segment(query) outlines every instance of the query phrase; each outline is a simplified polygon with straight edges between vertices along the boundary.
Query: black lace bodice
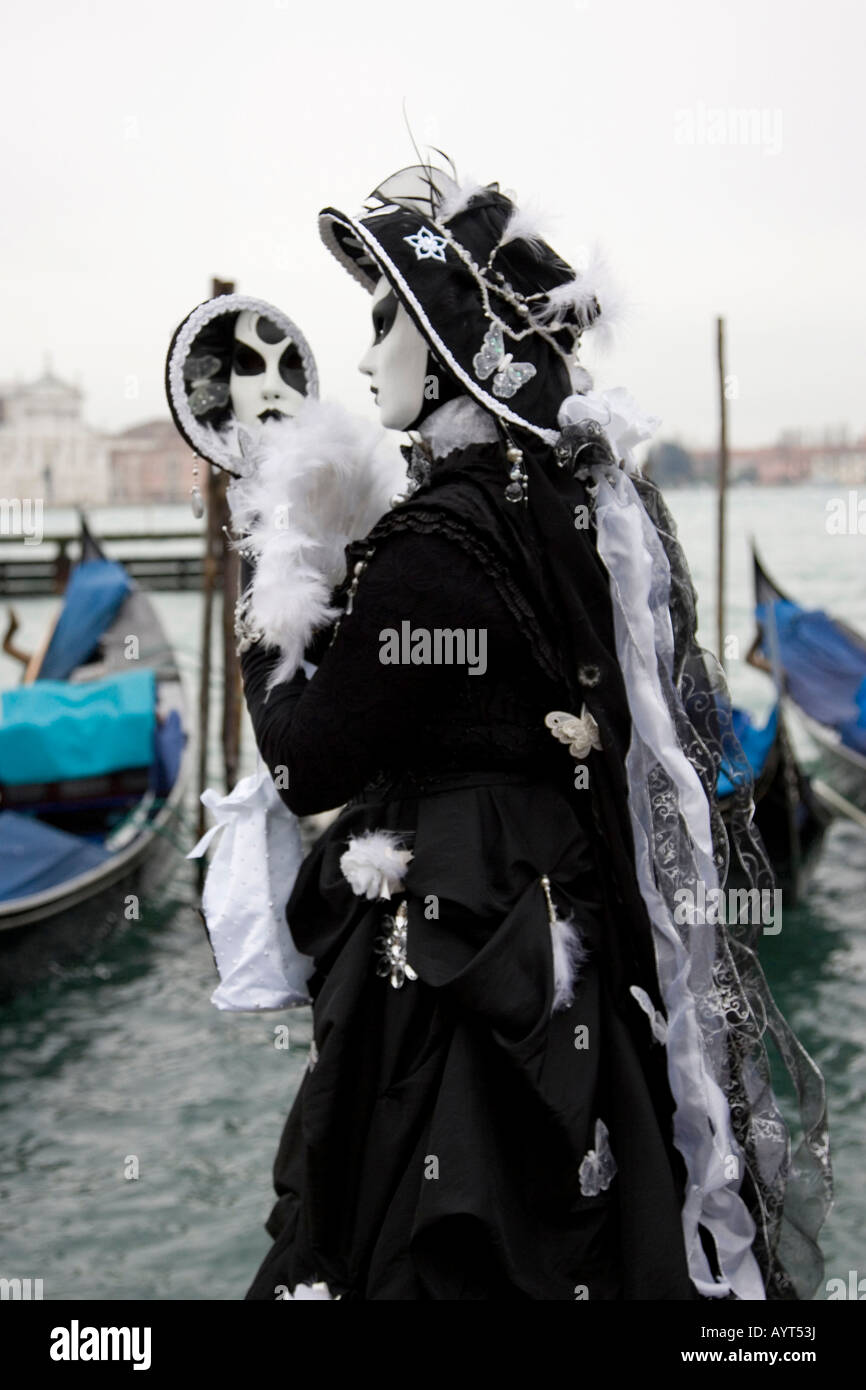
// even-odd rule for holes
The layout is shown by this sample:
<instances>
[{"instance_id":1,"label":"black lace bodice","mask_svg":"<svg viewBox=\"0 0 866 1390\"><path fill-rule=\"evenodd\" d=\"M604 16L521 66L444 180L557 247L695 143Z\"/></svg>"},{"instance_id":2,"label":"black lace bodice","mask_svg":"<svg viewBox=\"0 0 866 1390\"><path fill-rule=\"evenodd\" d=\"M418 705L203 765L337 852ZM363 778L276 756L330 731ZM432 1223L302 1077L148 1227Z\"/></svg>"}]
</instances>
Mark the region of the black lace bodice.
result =
<instances>
[{"instance_id":1,"label":"black lace bodice","mask_svg":"<svg viewBox=\"0 0 866 1390\"><path fill-rule=\"evenodd\" d=\"M571 775L571 759L543 723L546 712L563 708L564 693L537 666L508 606L479 560L454 541L438 534L398 531L377 541L349 612L340 621L335 639L327 628L308 647L307 658L320 664L310 680L303 671L265 696L266 680L278 654L258 644L242 655L245 692L258 745L272 773L286 767L288 787L280 791L287 805L299 815L332 808L352 798L369 785L408 778L423 788L445 774L479 771L517 772L558 780ZM479 635L464 664L384 663L381 658L388 630L407 634L403 651L411 656L412 635L423 629L434 635L435 630L473 629Z\"/></svg>"}]
</instances>

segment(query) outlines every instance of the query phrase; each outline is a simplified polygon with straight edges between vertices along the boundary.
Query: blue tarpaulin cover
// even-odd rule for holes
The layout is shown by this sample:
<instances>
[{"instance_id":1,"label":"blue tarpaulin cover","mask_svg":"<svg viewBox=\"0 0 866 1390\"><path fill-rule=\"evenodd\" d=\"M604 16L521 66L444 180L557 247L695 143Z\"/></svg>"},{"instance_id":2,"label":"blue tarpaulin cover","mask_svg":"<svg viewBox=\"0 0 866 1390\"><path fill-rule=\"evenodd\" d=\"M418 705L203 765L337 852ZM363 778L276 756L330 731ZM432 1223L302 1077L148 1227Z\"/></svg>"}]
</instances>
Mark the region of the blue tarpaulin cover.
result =
<instances>
[{"instance_id":1,"label":"blue tarpaulin cover","mask_svg":"<svg viewBox=\"0 0 866 1390\"><path fill-rule=\"evenodd\" d=\"M853 718L840 724L839 731L844 743L855 749L861 753L866 754L866 676L855 694L855 704L858 711Z\"/></svg>"},{"instance_id":2,"label":"blue tarpaulin cover","mask_svg":"<svg viewBox=\"0 0 866 1390\"><path fill-rule=\"evenodd\" d=\"M64 597L64 604L40 669L39 680L64 680L78 666L86 662L132 587L132 582L122 565L110 560L101 559L82 562L72 572Z\"/></svg>"},{"instance_id":3,"label":"blue tarpaulin cover","mask_svg":"<svg viewBox=\"0 0 866 1390\"><path fill-rule=\"evenodd\" d=\"M757 779L763 769L776 736L778 720L778 706L775 706L764 728L756 728L747 712L735 707L732 712L733 731L741 746L753 778ZM728 795L744 780L745 769L734 767L723 758L717 781L717 792L720 797Z\"/></svg>"},{"instance_id":4,"label":"blue tarpaulin cover","mask_svg":"<svg viewBox=\"0 0 866 1390\"><path fill-rule=\"evenodd\" d=\"M807 611L788 600L777 600L772 605L760 604L756 610L764 635L761 647L768 659L773 659L770 633L774 615L777 634L779 659L787 678L787 688L793 700L816 721L837 730L846 744L866 754L866 715L861 700L866 680L866 652L854 642L821 610Z\"/></svg>"},{"instance_id":5,"label":"blue tarpaulin cover","mask_svg":"<svg viewBox=\"0 0 866 1390\"><path fill-rule=\"evenodd\" d=\"M95 776L125 769L150 766L154 757L156 687L155 674L150 667L88 682L41 681L0 694L0 782L11 786Z\"/></svg>"},{"instance_id":6,"label":"blue tarpaulin cover","mask_svg":"<svg viewBox=\"0 0 866 1390\"><path fill-rule=\"evenodd\" d=\"M162 723L157 725L156 731L154 763L152 767L150 784L156 795L160 797L167 796L175 784L180 768L185 742L185 736L179 712L175 709L170 711Z\"/></svg>"},{"instance_id":7,"label":"blue tarpaulin cover","mask_svg":"<svg viewBox=\"0 0 866 1390\"><path fill-rule=\"evenodd\" d=\"M111 856L103 847L30 817L11 811L2 811L0 815L0 901L8 901L55 886L105 862Z\"/></svg>"}]
</instances>

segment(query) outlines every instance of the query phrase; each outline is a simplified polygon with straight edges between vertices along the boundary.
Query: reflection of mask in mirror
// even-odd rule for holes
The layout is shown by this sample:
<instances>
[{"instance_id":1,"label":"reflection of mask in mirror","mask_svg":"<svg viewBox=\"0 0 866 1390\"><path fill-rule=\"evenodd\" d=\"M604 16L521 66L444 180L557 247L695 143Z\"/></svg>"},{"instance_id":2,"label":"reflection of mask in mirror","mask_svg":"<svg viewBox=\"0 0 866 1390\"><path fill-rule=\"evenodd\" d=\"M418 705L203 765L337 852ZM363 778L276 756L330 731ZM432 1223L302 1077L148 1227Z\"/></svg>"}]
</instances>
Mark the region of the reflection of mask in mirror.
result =
<instances>
[{"instance_id":1,"label":"reflection of mask in mirror","mask_svg":"<svg viewBox=\"0 0 866 1390\"><path fill-rule=\"evenodd\" d=\"M359 364L359 370L370 377L371 385L380 413L382 424L387 428L402 430L412 428L425 406L425 386L428 370L428 344L383 276L373 294L372 309L374 341Z\"/></svg>"},{"instance_id":2,"label":"reflection of mask in mirror","mask_svg":"<svg viewBox=\"0 0 866 1390\"><path fill-rule=\"evenodd\" d=\"M244 310L239 313L235 327L234 345L229 384L232 407L237 421L249 428L267 420L295 416L306 395L307 385L300 352L292 340L271 320L251 310Z\"/></svg>"}]
</instances>

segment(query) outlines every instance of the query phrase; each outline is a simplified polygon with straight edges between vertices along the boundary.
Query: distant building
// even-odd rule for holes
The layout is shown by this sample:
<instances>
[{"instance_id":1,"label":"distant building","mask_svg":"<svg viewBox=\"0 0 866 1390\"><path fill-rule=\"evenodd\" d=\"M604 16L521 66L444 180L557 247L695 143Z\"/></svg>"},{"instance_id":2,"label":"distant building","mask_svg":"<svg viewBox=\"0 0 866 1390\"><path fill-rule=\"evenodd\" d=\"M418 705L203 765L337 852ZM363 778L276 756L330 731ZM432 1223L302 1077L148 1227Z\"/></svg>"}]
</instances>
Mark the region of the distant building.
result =
<instances>
[{"instance_id":1,"label":"distant building","mask_svg":"<svg viewBox=\"0 0 866 1390\"><path fill-rule=\"evenodd\" d=\"M111 500L116 503L181 502L188 500L192 483L192 452L169 419L157 419L129 428L110 439Z\"/></svg>"},{"instance_id":2,"label":"distant building","mask_svg":"<svg viewBox=\"0 0 866 1390\"><path fill-rule=\"evenodd\" d=\"M853 485L866 484L866 439L858 443L833 446L818 446L812 452L812 480L818 482L845 485Z\"/></svg>"},{"instance_id":3,"label":"distant building","mask_svg":"<svg viewBox=\"0 0 866 1390\"><path fill-rule=\"evenodd\" d=\"M730 477L733 482L755 482L763 485L790 484L809 482L856 486L866 483L866 438L853 444L832 435L813 443L805 442L800 433L788 432L775 445L746 449L732 449L729 456ZM692 450L697 478L713 481L718 475L718 451L714 450Z\"/></svg>"},{"instance_id":4,"label":"distant building","mask_svg":"<svg viewBox=\"0 0 866 1390\"><path fill-rule=\"evenodd\" d=\"M82 418L83 394L78 388L58 378L47 366L42 376L33 383L9 385L0 388L0 497L42 499L45 505L83 504L96 505L107 503L110 496L109 454L106 437L85 424Z\"/></svg>"},{"instance_id":5,"label":"distant building","mask_svg":"<svg viewBox=\"0 0 866 1390\"><path fill-rule=\"evenodd\" d=\"M82 418L83 392L55 375L47 364L42 376L31 384L0 384L0 498L41 499L45 505L99 505L187 502L193 480L191 451L168 418L150 420L111 435L88 427ZM866 437L850 443L845 429L825 430L821 438L808 443L801 431L785 431L775 445L730 450L731 482L753 482L766 485L811 482L854 487L866 485ZM651 448L647 461L650 476L664 486L716 481L718 467L718 450L687 449L676 442L660 441Z\"/></svg>"},{"instance_id":6,"label":"distant building","mask_svg":"<svg viewBox=\"0 0 866 1390\"><path fill-rule=\"evenodd\" d=\"M41 499L45 506L76 505L89 506L187 501L192 483L191 452L168 418L149 421L112 435L92 429L82 419L83 393L75 386L58 378L47 365L42 377L31 383L0 384L0 498Z\"/></svg>"}]
</instances>

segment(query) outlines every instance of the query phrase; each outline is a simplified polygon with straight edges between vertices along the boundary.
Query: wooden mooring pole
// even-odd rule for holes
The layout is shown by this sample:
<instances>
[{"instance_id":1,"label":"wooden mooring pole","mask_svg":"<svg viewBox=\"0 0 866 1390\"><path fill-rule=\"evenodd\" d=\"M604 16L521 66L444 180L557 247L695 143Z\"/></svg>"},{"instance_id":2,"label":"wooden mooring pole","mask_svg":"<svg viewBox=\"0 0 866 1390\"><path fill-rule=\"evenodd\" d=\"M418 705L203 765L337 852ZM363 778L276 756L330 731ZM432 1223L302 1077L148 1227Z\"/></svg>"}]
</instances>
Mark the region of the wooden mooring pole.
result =
<instances>
[{"instance_id":1,"label":"wooden mooring pole","mask_svg":"<svg viewBox=\"0 0 866 1390\"><path fill-rule=\"evenodd\" d=\"M199 706L198 787L199 797L208 784L208 751L210 728L210 696L212 652L213 600L216 583L217 563L216 537L219 533L216 524L217 509L215 503L213 469L202 459L200 467L200 482L203 490L206 512L205 544L203 562L203 592ZM197 837L201 838L206 828L206 810L199 798L198 804ZM202 856L196 860L200 887L204 877L205 860Z\"/></svg>"},{"instance_id":2,"label":"wooden mooring pole","mask_svg":"<svg viewBox=\"0 0 866 1390\"><path fill-rule=\"evenodd\" d=\"M242 701L242 688L239 662L235 651L234 612L239 580L239 556L229 544L230 517L226 494L229 476L202 461L203 479L207 519L203 573L203 597L199 707L199 761L198 770L199 796L208 784L208 755L213 655L212 635L214 602L218 573L222 572L222 645L223 665L222 740L224 787L229 792L237 781L239 768ZM234 281L212 280L212 297L234 293ZM198 820L198 836L205 831L206 810L199 799ZM197 860L200 885L204 877L205 861L203 856Z\"/></svg>"},{"instance_id":3,"label":"wooden mooring pole","mask_svg":"<svg viewBox=\"0 0 866 1390\"><path fill-rule=\"evenodd\" d=\"M723 317L717 317L717 351L720 415L718 482L717 538L717 655L721 665L725 666L725 602L726 514L728 471L729 463L728 450L725 357L725 326Z\"/></svg>"},{"instance_id":4,"label":"wooden mooring pole","mask_svg":"<svg viewBox=\"0 0 866 1390\"><path fill-rule=\"evenodd\" d=\"M238 595L240 572L240 563L238 551L229 544L230 516L226 495L229 478L225 473L220 473L218 481L223 586L222 605L223 658L223 691L222 740L225 786L227 792L237 783L239 770L242 702L242 682L234 631L235 606Z\"/></svg>"}]
</instances>

